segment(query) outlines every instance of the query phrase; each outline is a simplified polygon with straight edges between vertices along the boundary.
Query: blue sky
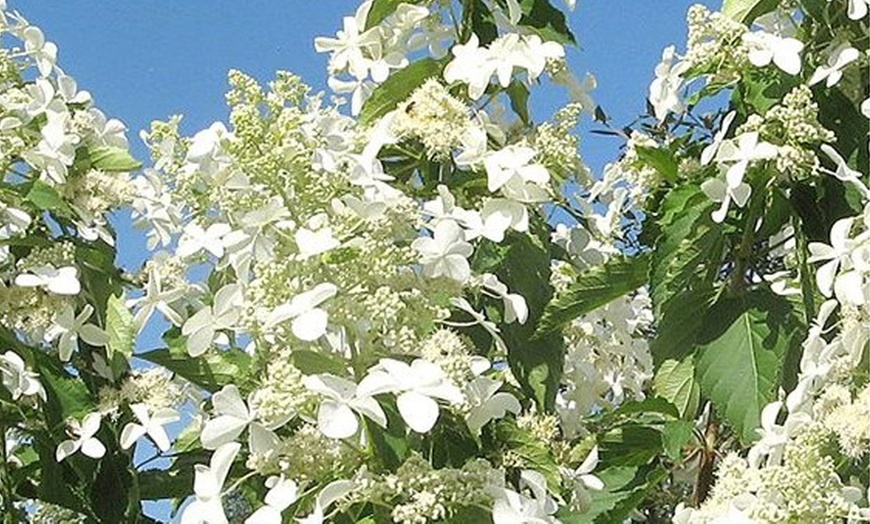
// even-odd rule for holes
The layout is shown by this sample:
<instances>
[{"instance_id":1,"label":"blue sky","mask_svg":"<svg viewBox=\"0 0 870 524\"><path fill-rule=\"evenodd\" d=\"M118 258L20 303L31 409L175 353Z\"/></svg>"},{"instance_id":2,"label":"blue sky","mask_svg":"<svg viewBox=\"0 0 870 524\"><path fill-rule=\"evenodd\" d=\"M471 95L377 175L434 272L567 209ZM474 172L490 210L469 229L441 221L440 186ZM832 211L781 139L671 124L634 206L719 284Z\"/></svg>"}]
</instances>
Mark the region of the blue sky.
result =
<instances>
[{"instance_id":1,"label":"blue sky","mask_svg":"<svg viewBox=\"0 0 870 524\"><path fill-rule=\"evenodd\" d=\"M354 11L358 2L346 0L146 0L7 0L10 8L17 9L60 47L59 65L77 80L80 88L90 91L103 111L126 122L134 154L147 163L147 154L137 134L154 120L184 114L182 130L189 135L217 120L226 120L226 72L232 68L240 69L265 82L271 79L275 70L284 69L300 75L316 90L326 90L326 56L314 52L313 37L333 34L341 26L341 17ZM580 75L589 70L599 79L595 98L619 126L626 124L644 110L646 92L663 47L674 43L681 49L685 42L685 11L698 0L580 0L569 22L578 38L579 47L568 50L571 67ZM131 270L137 270L146 256L144 235L129 228L129 220L119 218L119 264ZM619 140L584 132L582 149L585 160L597 172L618 154ZM533 118L540 122L566 100L553 89L532 96ZM152 330L140 339L141 350L157 345L159 332ZM152 517L166 517L166 504L148 506ZM716 0L705 0L710 7L719 4ZM561 7L561 0L551 0Z\"/></svg>"},{"instance_id":2,"label":"blue sky","mask_svg":"<svg viewBox=\"0 0 870 524\"><path fill-rule=\"evenodd\" d=\"M60 47L59 63L83 88L91 92L101 110L126 122L134 153L142 160L148 159L137 133L152 121L183 113L183 132L190 134L228 115L224 99L227 70L238 68L265 82L277 71L284 68L299 75L316 90L326 90L326 55L315 53L312 42L315 36L332 35L340 27L341 17L354 11L358 2L346 0L247 0L243 2L224 0L159 0L137 1L97 0L9 0L9 7L18 9ZM578 75L590 70L598 79L596 98L618 125L626 124L644 110L647 88L663 48L670 44L685 45L685 12L694 0L581 0L569 19L580 46L569 50L569 62ZM619 139L584 133L583 156L596 172L618 153ZM144 258L144 236L133 234L122 222L120 262L129 269L136 269ZM540 122L565 100L559 93L549 90L532 96L533 117ZM709 6L719 3L714 0L705 0ZM562 8L561 0L552 0Z\"/></svg>"}]
</instances>

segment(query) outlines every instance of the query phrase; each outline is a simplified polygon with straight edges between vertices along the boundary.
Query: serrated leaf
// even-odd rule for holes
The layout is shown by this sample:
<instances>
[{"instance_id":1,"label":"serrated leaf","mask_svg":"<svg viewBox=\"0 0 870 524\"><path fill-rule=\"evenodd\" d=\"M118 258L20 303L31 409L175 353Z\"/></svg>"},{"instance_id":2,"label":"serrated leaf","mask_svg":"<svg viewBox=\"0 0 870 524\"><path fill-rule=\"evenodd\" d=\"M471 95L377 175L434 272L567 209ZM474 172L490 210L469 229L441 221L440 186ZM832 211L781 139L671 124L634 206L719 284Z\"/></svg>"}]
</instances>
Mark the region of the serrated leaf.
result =
<instances>
[{"instance_id":1,"label":"serrated leaf","mask_svg":"<svg viewBox=\"0 0 870 524\"><path fill-rule=\"evenodd\" d=\"M84 383L78 378L69 375L59 364L56 360L43 353L34 352L33 355L37 363L39 377L47 395L45 414L50 428L63 424L67 418L81 419L84 415L93 411L94 405L90 393Z\"/></svg>"},{"instance_id":2,"label":"serrated leaf","mask_svg":"<svg viewBox=\"0 0 870 524\"><path fill-rule=\"evenodd\" d=\"M545 41L553 41L563 44L576 44L574 34L569 29L565 15L562 11L555 7L547 0L521 0L520 5L523 14L518 24L527 27L537 34Z\"/></svg>"},{"instance_id":3,"label":"serrated leaf","mask_svg":"<svg viewBox=\"0 0 870 524\"><path fill-rule=\"evenodd\" d=\"M538 336L555 331L569 322L643 286L648 281L649 263L649 255L643 254L631 257L614 257L603 265L591 268L579 276L566 291L558 294L547 306L536 331Z\"/></svg>"},{"instance_id":4,"label":"serrated leaf","mask_svg":"<svg viewBox=\"0 0 870 524\"><path fill-rule=\"evenodd\" d=\"M131 155L126 149L113 146L101 146L88 149L88 156L91 167L108 172L128 172L138 170L142 164Z\"/></svg>"},{"instance_id":5,"label":"serrated leaf","mask_svg":"<svg viewBox=\"0 0 870 524\"><path fill-rule=\"evenodd\" d=\"M473 266L476 271L495 273L510 290L523 296L529 309L529 316L525 324L515 323L498 325L507 348L511 369L526 393L535 400L541 410L553 409L564 363L564 340L560 333L552 332L537 336L535 330L554 291L550 283L550 262L553 258L549 248L549 230L541 217L535 215L528 233L523 234L511 232L501 244L489 243L475 255Z\"/></svg>"},{"instance_id":6,"label":"serrated leaf","mask_svg":"<svg viewBox=\"0 0 870 524\"><path fill-rule=\"evenodd\" d=\"M724 0L722 10L723 14L737 21L749 24L758 17L774 10L779 4L781 0Z\"/></svg>"},{"instance_id":7,"label":"serrated leaf","mask_svg":"<svg viewBox=\"0 0 870 524\"><path fill-rule=\"evenodd\" d=\"M658 222L660 233L652 255L650 278L650 292L655 318L661 318L666 303L679 293L695 290L701 293L709 292L713 279L721 266L721 255L723 235L721 226L713 222L710 214L715 205L697 186L685 185L669 193L663 201Z\"/></svg>"},{"instance_id":8,"label":"serrated leaf","mask_svg":"<svg viewBox=\"0 0 870 524\"><path fill-rule=\"evenodd\" d=\"M667 421L662 428L661 434L663 450L667 456L673 460L678 460L682 455L682 448L691 440L694 430L694 423L684 420Z\"/></svg>"},{"instance_id":9,"label":"serrated leaf","mask_svg":"<svg viewBox=\"0 0 870 524\"><path fill-rule=\"evenodd\" d=\"M223 350L211 350L198 357L193 358L188 355L183 343L176 339L167 339L168 347L154 350L144 353L136 354L135 357L160 365L180 376L210 392L214 392L229 384L235 384L243 389L251 368L251 358L245 353L237 349Z\"/></svg>"},{"instance_id":10,"label":"serrated leaf","mask_svg":"<svg viewBox=\"0 0 870 524\"><path fill-rule=\"evenodd\" d=\"M64 200L52 186L40 180L35 180L33 184L24 199L41 210L53 211L67 209L67 206Z\"/></svg>"},{"instance_id":11,"label":"serrated leaf","mask_svg":"<svg viewBox=\"0 0 870 524\"><path fill-rule=\"evenodd\" d=\"M136 332L133 323L133 316L125 304L123 295L111 295L107 301L106 320L106 332L108 336L107 352L110 359L114 357L114 353L118 353L128 358L132 355L134 341Z\"/></svg>"},{"instance_id":12,"label":"serrated leaf","mask_svg":"<svg viewBox=\"0 0 870 524\"><path fill-rule=\"evenodd\" d=\"M516 113L524 124L528 125L531 121L531 119L528 107L529 91L527 87L521 82L517 80L513 80L509 85L507 89L512 110Z\"/></svg>"},{"instance_id":13,"label":"serrated leaf","mask_svg":"<svg viewBox=\"0 0 870 524\"><path fill-rule=\"evenodd\" d=\"M371 7L366 18L365 30L368 30L376 26L394 13L399 5L403 3L408 4L414 4L419 3L419 0L373 0Z\"/></svg>"},{"instance_id":14,"label":"serrated leaf","mask_svg":"<svg viewBox=\"0 0 870 524\"><path fill-rule=\"evenodd\" d=\"M794 337L802 335L801 322L785 299L760 290L743 297L722 300L706 315L704 332L701 336L696 362L696 374L702 393L712 401L714 406L736 431L745 444L757 439L755 429L759 426L761 409L775 398L776 388L779 384L781 364L790 344L795 342Z\"/></svg>"},{"instance_id":15,"label":"serrated leaf","mask_svg":"<svg viewBox=\"0 0 870 524\"><path fill-rule=\"evenodd\" d=\"M427 58L414 62L409 66L394 73L383 83L375 89L362 108L359 117L360 124L364 126L372 123L379 118L396 108L398 104L408 98L415 89L420 86L429 78L440 75L443 63L430 58Z\"/></svg>"},{"instance_id":16,"label":"serrated leaf","mask_svg":"<svg viewBox=\"0 0 870 524\"><path fill-rule=\"evenodd\" d=\"M295 350L292 354L292 359L294 366L298 368L302 373L308 375L312 374L329 373L341 376L347 373L347 364L338 357L310 350Z\"/></svg>"},{"instance_id":17,"label":"serrated leaf","mask_svg":"<svg viewBox=\"0 0 870 524\"><path fill-rule=\"evenodd\" d=\"M668 149L663 147L652 147L638 146L634 148L640 160L657 171L666 181L673 183L676 181L678 174L678 163L675 158L674 153Z\"/></svg>"},{"instance_id":18,"label":"serrated leaf","mask_svg":"<svg viewBox=\"0 0 870 524\"><path fill-rule=\"evenodd\" d=\"M655 394L670 401L677 409L681 417L692 419L697 411L700 400L700 389L695 377L694 359L690 356L681 360L665 360L657 371L653 381L653 390Z\"/></svg>"},{"instance_id":19,"label":"serrated leaf","mask_svg":"<svg viewBox=\"0 0 870 524\"><path fill-rule=\"evenodd\" d=\"M658 366L668 359L680 359L693 352L699 334L703 326L704 317L714 301L716 292L711 288L697 290L690 289L678 293L667 300L662 307L658 317L654 338L650 342L649 346L653 359L654 364ZM693 313L687 316L687 310Z\"/></svg>"}]
</instances>

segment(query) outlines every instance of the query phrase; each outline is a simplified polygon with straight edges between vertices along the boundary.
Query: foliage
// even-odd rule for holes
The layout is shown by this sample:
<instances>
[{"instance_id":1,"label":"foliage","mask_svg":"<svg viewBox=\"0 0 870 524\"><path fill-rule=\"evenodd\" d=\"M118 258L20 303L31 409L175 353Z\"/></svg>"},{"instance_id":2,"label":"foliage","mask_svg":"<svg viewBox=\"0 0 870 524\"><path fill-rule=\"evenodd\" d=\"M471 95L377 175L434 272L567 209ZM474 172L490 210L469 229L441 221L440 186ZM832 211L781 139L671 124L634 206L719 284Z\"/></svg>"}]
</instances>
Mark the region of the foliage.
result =
<instances>
[{"instance_id":1,"label":"foliage","mask_svg":"<svg viewBox=\"0 0 870 524\"><path fill-rule=\"evenodd\" d=\"M171 500L181 522L506 523L657 522L831 522L868 520L870 390L867 385L870 254L867 125L870 114L867 0L725 0L720 13L693 5L685 54L667 47L650 86L649 113L625 130L625 151L597 177L582 164L576 127L584 116L604 114L588 93L595 79L578 80L565 65L565 46L576 42L563 12L548 0L460 0L449 2L366 0L333 37L316 38L315 49L329 54L330 88L351 103L330 105L291 73L281 72L266 86L240 71L230 71L229 118L185 138L179 131L180 116L156 123L142 135L153 156L148 170L128 153L123 124L106 118L56 65L57 47L0 0L0 92L0 317L0 428L6 441L0 461L0 498L4 522L147 522L142 501ZM150 259L136 275L118 269L109 213L127 207L148 236ZM528 106L543 75L566 89L570 101L547 121L534 122ZM161 348L141 349L140 334L168 321ZM697 110L710 105L728 106L711 115Z\"/></svg>"}]
</instances>

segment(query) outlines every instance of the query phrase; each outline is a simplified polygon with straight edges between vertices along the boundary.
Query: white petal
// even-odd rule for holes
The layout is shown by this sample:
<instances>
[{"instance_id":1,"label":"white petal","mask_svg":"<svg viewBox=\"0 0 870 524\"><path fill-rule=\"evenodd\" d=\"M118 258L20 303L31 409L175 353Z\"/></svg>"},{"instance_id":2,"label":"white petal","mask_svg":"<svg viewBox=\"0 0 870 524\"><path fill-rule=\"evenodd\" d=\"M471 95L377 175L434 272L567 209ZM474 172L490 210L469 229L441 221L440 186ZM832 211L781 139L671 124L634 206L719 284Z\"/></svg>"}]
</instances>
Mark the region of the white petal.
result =
<instances>
[{"instance_id":1,"label":"white petal","mask_svg":"<svg viewBox=\"0 0 870 524\"><path fill-rule=\"evenodd\" d=\"M83 441L81 445L81 452L87 456L96 459L102 458L105 454L106 450L105 446L96 438L90 438Z\"/></svg>"},{"instance_id":2,"label":"white petal","mask_svg":"<svg viewBox=\"0 0 870 524\"><path fill-rule=\"evenodd\" d=\"M396 399L398 409L403 419L411 429L419 433L426 433L433 427L439 416L439 408L435 400L420 394L413 391L409 391L399 395Z\"/></svg>"},{"instance_id":3,"label":"white petal","mask_svg":"<svg viewBox=\"0 0 870 524\"><path fill-rule=\"evenodd\" d=\"M63 461L66 457L75 453L79 449L80 445L78 441L70 440L66 440L60 443L56 450L56 460L59 462Z\"/></svg>"},{"instance_id":4,"label":"white petal","mask_svg":"<svg viewBox=\"0 0 870 524\"><path fill-rule=\"evenodd\" d=\"M328 324L328 316L327 312L319 308L315 308L300 315L293 320L291 328L294 335L301 340L310 342L316 340L325 334Z\"/></svg>"},{"instance_id":5,"label":"white petal","mask_svg":"<svg viewBox=\"0 0 870 524\"><path fill-rule=\"evenodd\" d=\"M330 400L324 400L319 407L317 415L318 427L325 436L335 439L343 439L353 436L357 431L359 427L359 422L357 417L347 405Z\"/></svg>"},{"instance_id":6,"label":"white petal","mask_svg":"<svg viewBox=\"0 0 870 524\"><path fill-rule=\"evenodd\" d=\"M120 444L122 449L126 450L133 446L146 432L144 427L135 423L128 423L122 431L120 438Z\"/></svg>"},{"instance_id":7,"label":"white petal","mask_svg":"<svg viewBox=\"0 0 870 524\"><path fill-rule=\"evenodd\" d=\"M208 421L204 427L200 437L202 444L205 449L215 449L221 446L235 442L247 426L248 422L247 420L225 415L221 415Z\"/></svg>"}]
</instances>

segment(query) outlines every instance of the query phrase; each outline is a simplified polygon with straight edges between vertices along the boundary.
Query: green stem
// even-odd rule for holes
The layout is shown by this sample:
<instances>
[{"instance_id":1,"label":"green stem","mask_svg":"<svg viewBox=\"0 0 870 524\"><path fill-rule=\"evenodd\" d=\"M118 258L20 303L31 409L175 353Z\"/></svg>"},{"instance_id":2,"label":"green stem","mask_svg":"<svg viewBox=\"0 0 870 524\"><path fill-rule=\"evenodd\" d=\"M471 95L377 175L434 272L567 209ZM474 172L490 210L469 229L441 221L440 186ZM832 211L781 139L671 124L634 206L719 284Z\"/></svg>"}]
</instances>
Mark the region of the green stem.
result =
<instances>
[{"instance_id":1,"label":"green stem","mask_svg":"<svg viewBox=\"0 0 870 524\"><path fill-rule=\"evenodd\" d=\"M9 472L9 466L6 445L6 436L8 428L4 425L0 425L0 433L3 437L3 441L0 445L0 491L0 497L2 497L2 515L4 524L16 524L17 520L16 516L17 512L13 507L14 497L14 493L11 476Z\"/></svg>"}]
</instances>

